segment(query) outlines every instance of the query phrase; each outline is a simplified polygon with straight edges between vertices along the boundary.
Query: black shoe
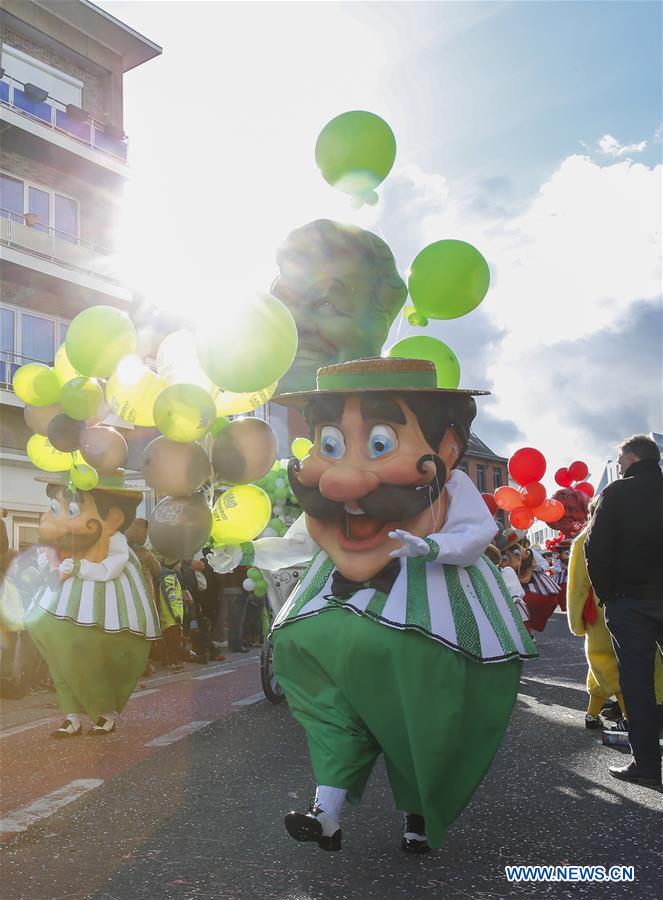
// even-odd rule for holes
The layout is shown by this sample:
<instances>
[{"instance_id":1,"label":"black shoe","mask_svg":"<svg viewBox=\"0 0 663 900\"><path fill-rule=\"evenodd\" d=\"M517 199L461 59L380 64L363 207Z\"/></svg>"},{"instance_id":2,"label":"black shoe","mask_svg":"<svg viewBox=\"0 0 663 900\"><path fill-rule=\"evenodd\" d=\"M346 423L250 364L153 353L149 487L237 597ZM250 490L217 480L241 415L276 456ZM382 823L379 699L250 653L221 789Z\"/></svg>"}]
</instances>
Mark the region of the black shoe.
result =
<instances>
[{"instance_id":1,"label":"black shoe","mask_svg":"<svg viewBox=\"0 0 663 900\"><path fill-rule=\"evenodd\" d=\"M605 731L612 732L624 733L628 733L628 722L622 717L621 717L605 727Z\"/></svg>"},{"instance_id":2,"label":"black shoe","mask_svg":"<svg viewBox=\"0 0 663 900\"><path fill-rule=\"evenodd\" d=\"M113 719L112 725L108 726L108 720L102 716L99 716L95 723L89 731L88 736L104 736L113 733L116 729L116 723Z\"/></svg>"},{"instance_id":3,"label":"black shoe","mask_svg":"<svg viewBox=\"0 0 663 900\"><path fill-rule=\"evenodd\" d=\"M616 701L609 700L604 703L600 711L600 715L604 718L609 720L614 721L623 717L619 703Z\"/></svg>"},{"instance_id":4,"label":"black shoe","mask_svg":"<svg viewBox=\"0 0 663 900\"><path fill-rule=\"evenodd\" d=\"M285 825L288 832L295 840L306 842L316 842L321 849L328 851L341 851L342 831L340 827L330 836L323 836L323 825L316 816L324 815L323 811L312 805L310 814L304 814L293 811L285 816Z\"/></svg>"},{"instance_id":5,"label":"black shoe","mask_svg":"<svg viewBox=\"0 0 663 900\"><path fill-rule=\"evenodd\" d=\"M611 776L619 780L650 787L660 787L662 783L661 775L655 776L645 776L639 773L635 765L632 763L624 767L609 767L608 771Z\"/></svg>"},{"instance_id":6,"label":"black shoe","mask_svg":"<svg viewBox=\"0 0 663 900\"><path fill-rule=\"evenodd\" d=\"M65 719L60 727L51 733L51 737L58 739L81 736L83 732L82 724L79 722L77 727L72 723L70 719Z\"/></svg>"},{"instance_id":7,"label":"black shoe","mask_svg":"<svg viewBox=\"0 0 663 900\"><path fill-rule=\"evenodd\" d=\"M600 716L596 717L590 716L586 714L585 717L585 728L592 730L598 729L602 729L604 726L601 720Z\"/></svg>"},{"instance_id":8,"label":"black shoe","mask_svg":"<svg viewBox=\"0 0 663 900\"><path fill-rule=\"evenodd\" d=\"M425 819L419 815L414 813L410 813L405 815L405 821L404 834L401 840L400 848L405 852L413 854L424 854L430 852L430 848L427 841Z\"/></svg>"}]
</instances>

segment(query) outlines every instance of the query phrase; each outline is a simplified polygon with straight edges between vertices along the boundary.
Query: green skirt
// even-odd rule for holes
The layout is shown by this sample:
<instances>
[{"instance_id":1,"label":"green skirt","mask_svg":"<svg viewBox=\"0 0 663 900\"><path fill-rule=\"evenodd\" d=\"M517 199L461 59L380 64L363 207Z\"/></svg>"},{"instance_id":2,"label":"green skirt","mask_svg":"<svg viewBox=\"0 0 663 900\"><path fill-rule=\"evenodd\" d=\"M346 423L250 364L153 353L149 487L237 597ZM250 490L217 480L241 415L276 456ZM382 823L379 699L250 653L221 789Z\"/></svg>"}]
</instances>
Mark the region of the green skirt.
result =
<instances>
[{"instance_id":1,"label":"green skirt","mask_svg":"<svg viewBox=\"0 0 663 900\"><path fill-rule=\"evenodd\" d=\"M48 666L56 691L60 709L63 714L86 712L94 721L101 713L122 711L147 663L150 644L146 639L126 631L109 633L96 626L84 626L65 619L59 619L35 605L27 614L26 627Z\"/></svg>"},{"instance_id":2,"label":"green skirt","mask_svg":"<svg viewBox=\"0 0 663 900\"><path fill-rule=\"evenodd\" d=\"M349 802L359 802L378 756L383 753L396 807L425 816L430 846L440 847L448 827L466 806L485 775L500 744L515 703L522 665L520 660L489 664L478 663L418 633L397 631L342 608L292 622L273 633L273 670L285 693L291 712L305 730L316 784L347 789Z\"/></svg>"}]
</instances>

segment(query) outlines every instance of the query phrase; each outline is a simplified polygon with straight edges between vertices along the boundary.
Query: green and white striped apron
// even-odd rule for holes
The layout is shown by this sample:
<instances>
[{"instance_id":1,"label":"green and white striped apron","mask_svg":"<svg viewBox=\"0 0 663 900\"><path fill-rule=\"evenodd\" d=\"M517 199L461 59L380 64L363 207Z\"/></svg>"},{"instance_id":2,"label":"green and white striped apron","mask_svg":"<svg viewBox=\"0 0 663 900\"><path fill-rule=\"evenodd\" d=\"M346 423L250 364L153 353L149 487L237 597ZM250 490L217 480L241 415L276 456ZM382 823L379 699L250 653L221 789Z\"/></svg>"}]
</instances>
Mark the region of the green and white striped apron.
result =
<instances>
[{"instance_id":1,"label":"green and white striped apron","mask_svg":"<svg viewBox=\"0 0 663 900\"><path fill-rule=\"evenodd\" d=\"M34 596L30 608L39 607L56 618L65 619L84 626L96 626L109 633L129 632L153 641L160 637L159 617L154 604L147 594L140 564L134 552L130 548L128 562L120 577L106 582L85 580L77 576L73 576L53 586L50 579Z\"/></svg>"},{"instance_id":2,"label":"green and white striped apron","mask_svg":"<svg viewBox=\"0 0 663 900\"><path fill-rule=\"evenodd\" d=\"M534 658L539 654L525 627L499 571L487 557L481 557L476 564L465 568L414 558L400 561L400 571L388 595L370 588L359 590L348 598L343 599L332 597L331 587L334 564L323 551L313 558L309 570L275 620L273 628L277 629L303 618L341 607L396 629L417 631L474 660L486 663L498 663L517 658Z\"/></svg>"}]
</instances>

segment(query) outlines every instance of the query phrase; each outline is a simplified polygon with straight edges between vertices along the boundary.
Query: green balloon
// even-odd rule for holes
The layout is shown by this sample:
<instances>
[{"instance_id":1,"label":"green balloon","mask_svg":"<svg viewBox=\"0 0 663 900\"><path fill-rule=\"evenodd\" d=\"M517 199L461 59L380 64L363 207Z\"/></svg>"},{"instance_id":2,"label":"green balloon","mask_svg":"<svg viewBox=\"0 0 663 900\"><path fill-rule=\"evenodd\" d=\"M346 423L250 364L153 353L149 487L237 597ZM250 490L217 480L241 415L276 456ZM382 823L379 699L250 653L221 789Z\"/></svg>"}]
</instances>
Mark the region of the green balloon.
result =
<instances>
[{"instance_id":1,"label":"green balloon","mask_svg":"<svg viewBox=\"0 0 663 900\"><path fill-rule=\"evenodd\" d=\"M97 413L103 401L103 392L101 387L95 379L80 377L76 377L67 382L62 388L61 399L61 404L65 413L72 419L81 421L93 418Z\"/></svg>"},{"instance_id":2,"label":"green balloon","mask_svg":"<svg viewBox=\"0 0 663 900\"><path fill-rule=\"evenodd\" d=\"M267 593L267 589L266 584L262 585L259 584L255 586L253 592L254 596L260 598L264 597Z\"/></svg>"},{"instance_id":3,"label":"green balloon","mask_svg":"<svg viewBox=\"0 0 663 900\"><path fill-rule=\"evenodd\" d=\"M60 397L60 383L54 370L46 365L35 363L31 363L20 367L15 373L13 379L13 388L15 393L24 403L34 406L46 406L56 403Z\"/></svg>"},{"instance_id":4,"label":"green balloon","mask_svg":"<svg viewBox=\"0 0 663 900\"><path fill-rule=\"evenodd\" d=\"M236 393L245 393L262 390L278 381L290 367L295 356L298 340L295 322L290 312L282 302L267 293L256 297L242 305L234 318L229 317L221 332L217 332L208 325L200 329L197 335L196 345L199 362L207 375L219 388Z\"/></svg>"},{"instance_id":5,"label":"green balloon","mask_svg":"<svg viewBox=\"0 0 663 900\"><path fill-rule=\"evenodd\" d=\"M426 246L417 256L412 264L408 281L409 293L417 312L421 316L437 319L453 319L467 314L481 303L487 293L490 281L489 267L481 253L470 244L457 240L442 240Z\"/></svg>"},{"instance_id":6,"label":"green balloon","mask_svg":"<svg viewBox=\"0 0 663 900\"><path fill-rule=\"evenodd\" d=\"M198 440L204 436L216 420L216 408L209 394L200 386L189 384L174 384L161 391L155 402L153 412L156 426L165 436L176 442L186 443Z\"/></svg>"},{"instance_id":7,"label":"green balloon","mask_svg":"<svg viewBox=\"0 0 663 900\"><path fill-rule=\"evenodd\" d=\"M453 351L443 342L430 336L422 335L405 338L393 345L387 353L388 357L408 358L433 361L436 367L438 388L457 389L460 379L460 366L457 358Z\"/></svg>"},{"instance_id":8,"label":"green balloon","mask_svg":"<svg viewBox=\"0 0 663 900\"><path fill-rule=\"evenodd\" d=\"M260 570L256 567L251 567L247 569L247 577L253 580L254 582L259 583L262 579L262 574Z\"/></svg>"},{"instance_id":9,"label":"green balloon","mask_svg":"<svg viewBox=\"0 0 663 900\"><path fill-rule=\"evenodd\" d=\"M350 111L335 117L323 128L316 142L315 153L316 162L324 179L335 188L372 204L377 198L373 191L389 174L396 156L396 140L390 127L380 116L364 111Z\"/></svg>"},{"instance_id":10,"label":"green balloon","mask_svg":"<svg viewBox=\"0 0 663 900\"><path fill-rule=\"evenodd\" d=\"M137 335L133 324L126 313L109 306L95 306L84 310L75 317L68 328L65 341L66 354L73 367L82 374L91 377L107 377L111 375L120 360L124 357L135 352L137 341Z\"/></svg>"}]
</instances>

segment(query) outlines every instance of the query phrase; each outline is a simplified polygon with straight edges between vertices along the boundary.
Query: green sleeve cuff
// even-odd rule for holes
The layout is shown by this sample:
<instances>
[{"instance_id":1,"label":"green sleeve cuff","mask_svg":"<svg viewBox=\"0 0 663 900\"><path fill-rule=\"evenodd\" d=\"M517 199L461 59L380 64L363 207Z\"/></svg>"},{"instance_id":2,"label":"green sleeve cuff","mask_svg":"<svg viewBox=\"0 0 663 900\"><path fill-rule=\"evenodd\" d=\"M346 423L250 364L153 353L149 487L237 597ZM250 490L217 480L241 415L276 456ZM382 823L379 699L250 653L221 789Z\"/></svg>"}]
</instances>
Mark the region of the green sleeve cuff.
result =
<instances>
[{"instance_id":1,"label":"green sleeve cuff","mask_svg":"<svg viewBox=\"0 0 663 900\"><path fill-rule=\"evenodd\" d=\"M242 553L242 556L240 564L248 567L253 566L255 558L255 549L252 542L246 542L239 545Z\"/></svg>"},{"instance_id":2,"label":"green sleeve cuff","mask_svg":"<svg viewBox=\"0 0 663 900\"><path fill-rule=\"evenodd\" d=\"M430 538L425 539L429 547L429 553L421 558L426 562L431 562L435 561L438 556L440 552L440 548L437 542Z\"/></svg>"},{"instance_id":3,"label":"green sleeve cuff","mask_svg":"<svg viewBox=\"0 0 663 900\"><path fill-rule=\"evenodd\" d=\"M72 576L75 577L79 576L81 567L81 561L78 559L74 559L73 562Z\"/></svg>"}]
</instances>

